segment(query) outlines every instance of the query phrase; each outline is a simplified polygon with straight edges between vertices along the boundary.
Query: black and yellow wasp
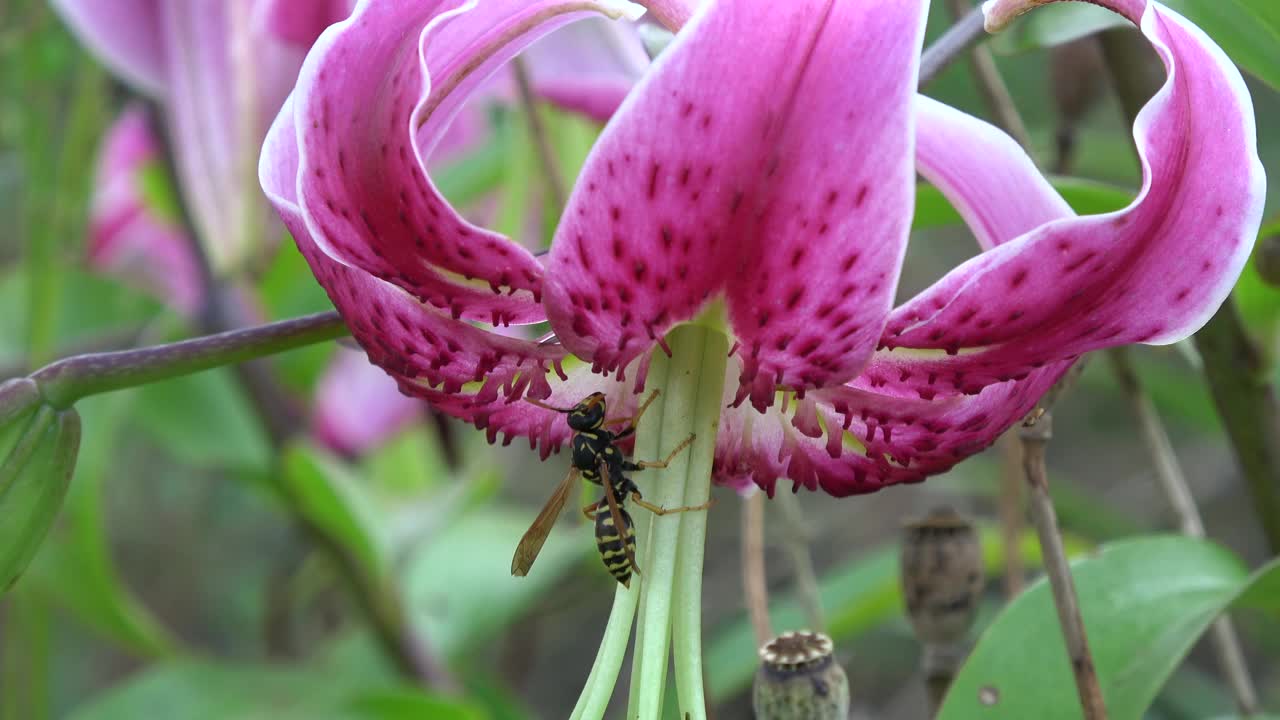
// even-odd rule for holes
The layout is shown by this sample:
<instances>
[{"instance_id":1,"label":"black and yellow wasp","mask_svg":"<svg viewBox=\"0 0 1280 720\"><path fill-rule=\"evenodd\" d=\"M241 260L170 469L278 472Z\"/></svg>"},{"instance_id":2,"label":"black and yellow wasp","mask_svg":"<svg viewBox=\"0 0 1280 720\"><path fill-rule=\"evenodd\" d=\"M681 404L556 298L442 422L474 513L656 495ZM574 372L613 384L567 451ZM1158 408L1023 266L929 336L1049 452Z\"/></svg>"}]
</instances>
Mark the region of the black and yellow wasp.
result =
<instances>
[{"instance_id":1,"label":"black and yellow wasp","mask_svg":"<svg viewBox=\"0 0 1280 720\"><path fill-rule=\"evenodd\" d=\"M632 520L623 503L628 499L658 515L707 509L711 502L696 506L665 508L644 501L638 488L626 474L648 468L665 468L673 458L693 442L692 435L675 448L665 459L658 461L626 461L616 442L634 434L638 421L657 395L655 390L632 417L607 418L604 393L594 393L571 408L556 408L528 398L529 402L545 409L568 414L567 422L574 432L571 440L572 466L519 542L512 562L511 573L516 576L525 576L535 560L566 502L578 476L603 487L603 498L581 509L588 520L594 520L597 548L610 574L625 587L629 587L631 575L641 573L635 559L635 534ZM626 425L621 431L613 432L607 426Z\"/></svg>"}]
</instances>

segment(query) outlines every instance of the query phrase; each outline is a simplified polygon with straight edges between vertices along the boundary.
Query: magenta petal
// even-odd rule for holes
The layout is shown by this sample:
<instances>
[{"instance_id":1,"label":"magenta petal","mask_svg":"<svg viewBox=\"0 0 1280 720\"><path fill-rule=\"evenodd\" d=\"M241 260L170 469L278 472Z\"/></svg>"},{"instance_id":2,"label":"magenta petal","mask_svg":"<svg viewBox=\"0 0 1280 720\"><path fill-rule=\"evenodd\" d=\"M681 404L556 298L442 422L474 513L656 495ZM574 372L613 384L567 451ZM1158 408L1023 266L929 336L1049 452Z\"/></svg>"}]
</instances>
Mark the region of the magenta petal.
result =
<instances>
[{"instance_id":1,"label":"magenta petal","mask_svg":"<svg viewBox=\"0 0 1280 720\"><path fill-rule=\"evenodd\" d=\"M423 163L468 95L501 64L538 37L593 10L606 13L614 7L604 2L503 0L453 9L450 3L376 0L361 4L353 17L319 39L300 77L297 92L298 141L303 149L298 191L312 239L333 258L396 285L454 317L500 324L537 322L544 316L539 304L543 267L518 243L467 223L440 195L428 178Z\"/></svg>"},{"instance_id":2,"label":"magenta petal","mask_svg":"<svg viewBox=\"0 0 1280 720\"><path fill-rule=\"evenodd\" d=\"M151 292L182 314L191 315L197 310L202 296L202 286L191 240L173 218L165 216L162 210L149 205L143 190L145 173L161 166L160 149L143 108L132 105L124 111L105 136L97 163L89 219L88 262L95 270L121 278Z\"/></svg>"},{"instance_id":3,"label":"magenta petal","mask_svg":"<svg viewBox=\"0 0 1280 720\"><path fill-rule=\"evenodd\" d=\"M380 445L393 437L421 416L425 406L421 400L404 395L400 390L397 382L381 369L370 363L364 353L350 350L339 350L318 383L312 415L312 428L317 439L336 451L350 455L359 455Z\"/></svg>"},{"instance_id":4,"label":"magenta petal","mask_svg":"<svg viewBox=\"0 0 1280 720\"><path fill-rule=\"evenodd\" d=\"M716 294L724 293L744 364L742 386L758 409L772 403L775 385L806 388L844 382L862 368L876 345L894 293L908 229L913 192L913 88L924 18L924 2L766 2L762 0L730 0L704 5L647 74L597 142L571 197L551 252L546 306L555 331L570 350L606 371L622 366L645 350L673 324L691 318Z\"/></svg>"},{"instance_id":5,"label":"magenta petal","mask_svg":"<svg viewBox=\"0 0 1280 720\"><path fill-rule=\"evenodd\" d=\"M166 91L165 53L160 28L162 0L53 0L52 4L84 44L93 50L111 70L137 89L152 95L163 95Z\"/></svg>"},{"instance_id":6,"label":"magenta petal","mask_svg":"<svg viewBox=\"0 0 1280 720\"><path fill-rule=\"evenodd\" d=\"M987 250L1051 221L1073 216L1074 212L1039 171L1032 160L1016 141L996 127L921 94L916 101L916 170L953 201L983 250Z\"/></svg>"},{"instance_id":7,"label":"magenta petal","mask_svg":"<svg viewBox=\"0 0 1280 720\"><path fill-rule=\"evenodd\" d=\"M255 9L260 16L259 20L276 38L308 49L328 26L347 17L356 4L354 0L259 0Z\"/></svg>"},{"instance_id":8,"label":"magenta petal","mask_svg":"<svg viewBox=\"0 0 1280 720\"><path fill-rule=\"evenodd\" d=\"M1140 195L1130 207L1116 213L1048 222L974 258L892 314L884 338L885 347L936 350L959 354L894 352L880 355L859 384L925 397L956 392L974 393L989 383L1024 377L1032 370L1094 349L1134 342L1160 344L1178 341L1203 325L1227 295L1248 256L1260 223L1266 181L1257 155L1252 104L1238 70L1203 33L1172 12L1152 2L1142 14L1142 28L1164 60L1171 77L1138 117L1134 133L1143 159L1144 179ZM1009 179L1026 173L1007 169L970 175L942 188L969 218L999 213L994 198ZM989 132L972 132L978 122L951 112L952 132L969 140L948 143L963 165L973 146L981 146L993 165L1011 163L1012 154ZM1053 212L1032 185L1029 190L1006 198L1010 208L1032 197L1045 215ZM1013 230L1033 218L1029 217L1001 226ZM938 157L935 164L943 168L949 161Z\"/></svg>"},{"instance_id":9,"label":"magenta petal","mask_svg":"<svg viewBox=\"0 0 1280 720\"><path fill-rule=\"evenodd\" d=\"M429 399L434 397L428 387L450 395L462 392L469 383L482 384L478 393L487 400L500 396L511 401L526 395L545 398L550 392L546 378L566 356L558 345L544 346L480 329L471 324L446 317L396 286L334 260L314 243L298 202L299 152L295 130L296 123L292 97L285 105L267 137L258 172L263 189L281 216L313 271L371 360L398 380L403 390Z\"/></svg>"},{"instance_id":10,"label":"magenta petal","mask_svg":"<svg viewBox=\"0 0 1280 720\"><path fill-rule=\"evenodd\" d=\"M500 437L503 445L509 444L516 436L528 438L530 448L538 450L543 460L556 451L569 439L571 433L564 414L549 411L525 402L514 401L485 387L478 392L446 394L430 393L425 396L435 408L473 424L479 429L485 430L488 441L494 444ZM574 363L545 379L544 390L549 392L543 400L554 407L571 407L593 392L605 393L609 417L624 417L634 412L641 396L645 364L642 358L636 380L605 379L591 372L589 366Z\"/></svg>"}]
</instances>

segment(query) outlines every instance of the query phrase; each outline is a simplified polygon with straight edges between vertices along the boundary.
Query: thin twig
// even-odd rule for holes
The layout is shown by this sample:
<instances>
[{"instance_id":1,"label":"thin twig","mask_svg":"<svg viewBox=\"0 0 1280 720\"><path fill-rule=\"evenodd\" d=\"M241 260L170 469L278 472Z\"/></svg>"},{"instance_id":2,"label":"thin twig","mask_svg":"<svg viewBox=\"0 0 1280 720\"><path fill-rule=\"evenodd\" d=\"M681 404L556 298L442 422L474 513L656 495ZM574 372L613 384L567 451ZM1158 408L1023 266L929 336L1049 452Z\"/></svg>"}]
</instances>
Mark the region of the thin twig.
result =
<instances>
[{"instance_id":1,"label":"thin twig","mask_svg":"<svg viewBox=\"0 0 1280 720\"><path fill-rule=\"evenodd\" d=\"M85 354L62 359L45 366L30 376L39 384L46 401L60 409L67 408L83 397L169 379L333 339L347 334L346 325L337 312L326 312L177 342L124 351Z\"/></svg>"},{"instance_id":2,"label":"thin twig","mask_svg":"<svg viewBox=\"0 0 1280 720\"><path fill-rule=\"evenodd\" d=\"M1026 126L1017 110L1010 92L1000 74L990 49L984 45L975 44L969 52L969 64L971 73L980 92L997 125L1003 129L1026 150L1031 151L1031 141ZM946 0L953 17L961 18L975 9L969 0Z\"/></svg>"},{"instance_id":3,"label":"thin twig","mask_svg":"<svg viewBox=\"0 0 1280 720\"><path fill-rule=\"evenodd\" d=\"M1089 647L1076 592L1059 529L1055 510L1049 493L1044 451L1051 436L1052 417L1047 411L1037 419L1028 421L1022 427L1020 434L1023 450L1023 466L1029 490L1031 515L1037 530L1043 557L1043 564L1050 581L1054 601L1076 683L1085 720L1105 720L1107 715L1096 670Z\"/></svg>"},{"instance_id":4,"label":"thin twig","mask_svg":"<svg viewBox=\"0 0 1280 720\"><path fill-rule=\"evenodd\" d=\"M749 616L755 634L757 647L763 647L773 636L768 608L768 597L764 553L764 514L765 510L764 493L756 492L741 503L742 539L741 543L744 593Z\"/></svg>"},{"instance_id":5,"label":"thin twig","mask_svg":"<svg viewBox=\"0 0 1280 720\"><path fill-rule=\"evenodd\" d=\"M810 630L826 633L825 613L822 605L820 588L810 552L811 529L806 522L795 493L782 492L777 495L773 501L780 507L783 526L781 535L784 547L791 561L796 592Z\"/></svg>"},{"instance_id":6,"label":"thin twig","mask_svg":"<svg viewBox=\"0 0 1280 720\"><path fill-rule=\"evenodd\" d=\"M1126 348L1117 348L1108 352L1113 371L1131 406L1153 462L1155 473L1160 486L1178 518L1182 534L1198 538L1205 538L1205 528L1191 491L1174 451L1166 429L1150 397L1144 392L1139 379L1132 368ZM1238 709L1246 716L1258 712L1257 694L1245 660L1238 635L1229 616L1225 615L1213 623L1210 639L1221 670L1232 688Z\"/></svg>"},{"instance_id":7,"label":"thin twig","mask_svg":"<svg viewBox=\"0 0 1280 720\"><path fill-rule=\"evenodd\" d=\"M931 45L922 54L920 63L919 80L919 87L924 88L941 72L984 36L984 18L980 8L974 7L949 28Z\"/></svg>"},{"instance_id":8,"label":"thin twig","mask_svg":"<svg viewBox=\"0 0 1280 720\"><path fill-rule=\"evenodd\" d=\"M1002 542L1004 550L1004 586L1006 597L1012 599L1022 592L1025 585L1025 570L1020 549L1021 539L1024 531L1026 512L1022 480L1021 447L1014 432L1006 432L998 444L1002 460L1000 474L998 499Z\"/></svg>"},{"instance_id":9,"label":"thin twig","mask_svg":"<svg viewBox=\"0 0 1280 720\"><path fill-rule=\"evenodd\" d=\"M262 359L236 364L232 370L245 391L245 395L273 444L278 447L304 427L303 413L292 396L277 379L269 361ZM177 207L177 218L184 231L191 255L195 262L201 286L201 305L194 321L202 332L210 334L234 330L242 325L235 317L238 304L233 297L234 288L229 287L217 276L207 249L202 242L184 193L175 192L173 199ZM178 183L181 176L176 163L176 150L169 128L163 121L163 110L155 100L148 101L148 117L154 134L161 146L161 157L169 177Z\"/></svg>"},{"instance_id":10,"label":"thin twig","mask_svg":"<svg viewBox=\"0 0 1280 720\"><path fill-rule=\"evenodd\" d=\"M1251 507L1258 517L1271 551L1280 554L1280 406L1260 352L1244 325L1233 297L1229 297L1193 339L1203 361L1205 377L1251 496ZM1161 84L1160 68L1152 52L1135 32L1111 31L1103 35L1103 50L1123 112L1131 124L1142 107Z\"/></svg>"},{"instance_id":11,"label":"thin twig","mask_svg":"<svg viewBox=\"0 0 1280 720\"><path fill-rule=\"evenodd\" d=\"M540 115L528 70L521 57L515 57L511 63L522 107L527 120L537 156L545 177L545 184L558 212L565 207L567 197L565 180L557 161L548 131Z\"/></svg>"}]
</instances>

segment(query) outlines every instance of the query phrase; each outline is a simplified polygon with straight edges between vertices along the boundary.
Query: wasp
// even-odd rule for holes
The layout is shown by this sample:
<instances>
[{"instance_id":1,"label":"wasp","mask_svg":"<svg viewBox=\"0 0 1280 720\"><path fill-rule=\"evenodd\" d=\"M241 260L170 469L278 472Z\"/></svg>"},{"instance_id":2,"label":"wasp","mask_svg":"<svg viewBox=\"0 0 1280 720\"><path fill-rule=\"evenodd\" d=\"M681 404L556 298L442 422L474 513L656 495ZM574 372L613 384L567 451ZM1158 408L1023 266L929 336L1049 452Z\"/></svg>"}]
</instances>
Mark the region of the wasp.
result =
<instances>
[{"instance_id":1,"label":"wasp","mask_svg":"<svg viewBox=\"0 0 1280 720\"><path fill-rule=\"evenodd\" d=\"M572 431L572 465L564 480L559 484L520 541L513 557L511 571L514 576L525 576L535 560L561 511L578 477L601 486L604 492L601 500L581 508L588 520L594 520L597 548L608 571L623 587L629 587L631 575L641 573L635 558L635 535L632 519L624 506L628 499L658 515L708 509L712 502L696 506L665 508L645 501L636 485L626 474L649 468L664 468L694 441L693 434L671 451L665 459L654 461L631 461L624 458L616 442L632 435L641 417L657 395L655 390L631 417L607 418L604 393L594 393L571 408L558 408L527 398L529 402L545 409L567 414L567 421ZM623 430L615 432L607 428L624 424Z\"/></svg>"}]
</instances>

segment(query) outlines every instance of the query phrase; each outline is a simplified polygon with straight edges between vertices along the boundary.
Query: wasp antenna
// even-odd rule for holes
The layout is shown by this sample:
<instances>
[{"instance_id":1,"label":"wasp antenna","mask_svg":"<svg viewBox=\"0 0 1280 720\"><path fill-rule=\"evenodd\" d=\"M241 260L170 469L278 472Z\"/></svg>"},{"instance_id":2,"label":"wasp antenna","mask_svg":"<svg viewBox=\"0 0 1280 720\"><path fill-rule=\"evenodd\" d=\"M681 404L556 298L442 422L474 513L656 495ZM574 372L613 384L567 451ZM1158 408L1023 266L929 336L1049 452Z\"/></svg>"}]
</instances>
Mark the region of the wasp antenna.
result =
<instances>
[{"instance_id":1,"label":"wasp antenna","mask_svg":"<svg viewBox=\"0 0 1280 720\"><path fill-rule=\"evenodd\" d=\"M527 402L537 407L548 410L560 413L567 413L572 412L573 408L558 408L542 402L542 401L527 396L522 398Z\"/></svg>"}]
</instances>

